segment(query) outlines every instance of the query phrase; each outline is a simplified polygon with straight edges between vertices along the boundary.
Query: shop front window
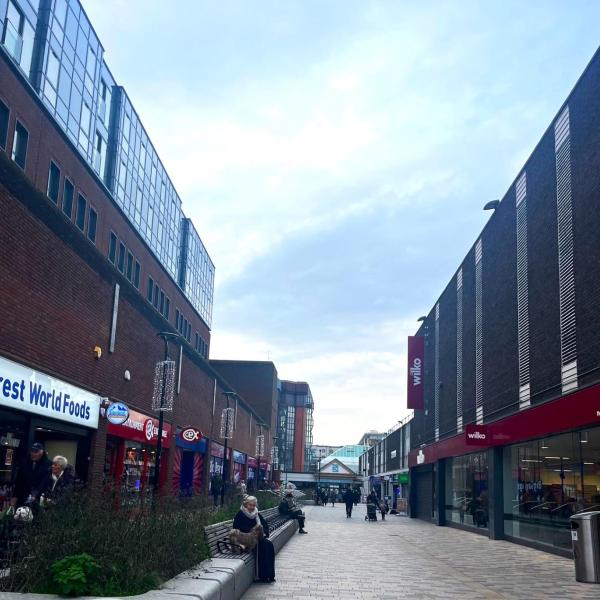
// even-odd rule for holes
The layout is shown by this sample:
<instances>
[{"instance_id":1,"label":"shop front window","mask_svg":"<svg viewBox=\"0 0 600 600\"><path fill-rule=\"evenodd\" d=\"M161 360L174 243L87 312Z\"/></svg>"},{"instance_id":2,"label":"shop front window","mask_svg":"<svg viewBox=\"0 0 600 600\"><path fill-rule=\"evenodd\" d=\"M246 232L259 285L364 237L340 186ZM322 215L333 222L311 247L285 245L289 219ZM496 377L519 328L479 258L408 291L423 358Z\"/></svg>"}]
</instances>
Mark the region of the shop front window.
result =
<instances>
[{"instance_id":1,"label":"shop front window","mask_svg":"<svg viewBox=\"0 0 600 600\"><path fill-rule=\"evenodd\" d=\"M600 427L587 430L567 433L511 446L504 449L504 530L507 535L561 548L571 549L569 517L577 512L589 510L600 510Z\"/></svg>"},{"instance_id":2,"label":"shop front window","mask_svg":"<svg viewBox=\"0 0 600 600\"><path fill-rule=\"evenodd\" d=\"M151 491L155 473L155 460L156 452L154 448L137 442L126 442L124 462L124 469L122 477L122 483L124 491L133 495L143 494Z\"/></svg>"},{"instance_id":3,"label":"shop front window","mask_svg":"<svg viewBox=\"0 0 600 600\"><path fill-rule=\"evenodd\" d=\"M446 521L483 528L487 528L489 517L488 488L488 475L487 454L483 452L453 458L446 461L445 481L446 485Z\"/></svg>"}]
</instances>

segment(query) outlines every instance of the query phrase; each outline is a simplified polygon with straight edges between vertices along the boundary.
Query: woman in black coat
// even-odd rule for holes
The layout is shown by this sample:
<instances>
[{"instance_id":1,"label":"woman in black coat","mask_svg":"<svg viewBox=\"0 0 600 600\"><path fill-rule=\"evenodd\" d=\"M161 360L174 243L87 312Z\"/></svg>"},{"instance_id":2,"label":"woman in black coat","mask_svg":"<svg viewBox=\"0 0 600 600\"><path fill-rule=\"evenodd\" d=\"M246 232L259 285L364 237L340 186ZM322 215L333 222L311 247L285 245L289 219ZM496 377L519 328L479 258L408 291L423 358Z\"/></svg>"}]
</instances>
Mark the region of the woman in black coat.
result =
<instances>
[{"instance_id":1,"label":"woman in black coat","mask_svg":"<svg viewBox=\"0 0 600 600\"><path fill-rule=\"evenodd\" d=\"M256 577L259 581L266 582L275 582L275 554L272 542L268 539L269 533L269 527L267 522L260 514L257 507L257 498L253 496L246 496L243 501L239 511L235 516L232 527L239 530L244 533L248 533L258 524L262 526L264 537L259 540L255 549L256 565Z\"/></svg>"}]
</instances>

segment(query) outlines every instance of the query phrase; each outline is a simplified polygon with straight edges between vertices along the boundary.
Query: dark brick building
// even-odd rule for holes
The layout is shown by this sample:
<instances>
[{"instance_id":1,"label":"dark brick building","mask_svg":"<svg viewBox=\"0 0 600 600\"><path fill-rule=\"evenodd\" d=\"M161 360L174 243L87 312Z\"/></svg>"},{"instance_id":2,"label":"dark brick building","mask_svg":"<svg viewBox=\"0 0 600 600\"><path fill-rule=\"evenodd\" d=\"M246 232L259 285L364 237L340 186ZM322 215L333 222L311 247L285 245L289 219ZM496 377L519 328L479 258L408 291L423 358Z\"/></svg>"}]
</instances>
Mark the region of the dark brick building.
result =
<instances>
[{"instance_id":1,"label":"dark brick building","mask_svg":"<svg viewBox=\"0 0 600 600\"><path fill-rule=\"evenodd\" d=\"M79 476L93 486L114 482L133 495L148 491L153 476L157 436L157 413L152 410L155 364L163 358L164 347L158 332L179 333L179 340L169 348L177 368L174 410L166 413L162 478L164 488L175 493L197 493L206 489L210 473L223 472L225 456L221 436L221 412L233 387L208 362L214 267L193 225L181 210L181 202L122 87L116 85L102 58L103 50L78 0L40 1L36 10L27 2L0 0L0 276L2 283L0 290L0 443L0 487L11 483L17 465L33 441L43 441L50 454L64 454L76 467ZM239 394L235 400L235 430L229 445L230 474L245 478L255 459L255 438L262 418ZM108 401L125 403L130 408L130 418L122 425L108 423L103 413ZM271 420L264 422L263 431L269 440ZM191 427L187 440L179 434Z\"/></svg>"},{"instance_id":2,"label":"dark brick building","mask_svg":"<svg viewBox=\"0 0 600 600\"><path fill-rule=\"evenodd\" d=\"M600 272L600 56L598 51L501 201L468 254L416 334L425 337L425 408L417 411L411 425L412 515L445 524L477 530L493 537L503 537L562 553L570 552L569 515L600 505L600 311L598 300Z\"/></svg>"}]
</instances>

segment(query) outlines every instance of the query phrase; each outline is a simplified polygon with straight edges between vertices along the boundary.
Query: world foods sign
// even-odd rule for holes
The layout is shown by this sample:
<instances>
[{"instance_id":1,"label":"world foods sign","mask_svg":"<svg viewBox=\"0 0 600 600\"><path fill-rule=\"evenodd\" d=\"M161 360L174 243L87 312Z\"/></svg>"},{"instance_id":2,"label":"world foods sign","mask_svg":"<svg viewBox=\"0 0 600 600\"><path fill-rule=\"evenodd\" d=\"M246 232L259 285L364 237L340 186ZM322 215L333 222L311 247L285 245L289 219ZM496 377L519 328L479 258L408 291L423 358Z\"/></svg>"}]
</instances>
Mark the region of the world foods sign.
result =
<instances>
[{"instance_id":1,"label":"world foods sign","mask_svg":"<svg viewBox=\"0 0 600 600\"><path fill-rule=\"evenodd\" d=\"M7 359L0 357L0 405L92 428L97 430L100 405L101 400L99 396L43 373Z\"/></svg>"},{"instance_id":2,"label":"world foods sign","mask_svg":"<svg viewBox=\"0 0 600 600\"><path fill-rule=\"evenodd\" d=\"M424 338L421 336L408 336L408 362L407 393L407 408L412 409L424 409L424 394L423 390L424 386Z\"/></svg>"}]
</instances>

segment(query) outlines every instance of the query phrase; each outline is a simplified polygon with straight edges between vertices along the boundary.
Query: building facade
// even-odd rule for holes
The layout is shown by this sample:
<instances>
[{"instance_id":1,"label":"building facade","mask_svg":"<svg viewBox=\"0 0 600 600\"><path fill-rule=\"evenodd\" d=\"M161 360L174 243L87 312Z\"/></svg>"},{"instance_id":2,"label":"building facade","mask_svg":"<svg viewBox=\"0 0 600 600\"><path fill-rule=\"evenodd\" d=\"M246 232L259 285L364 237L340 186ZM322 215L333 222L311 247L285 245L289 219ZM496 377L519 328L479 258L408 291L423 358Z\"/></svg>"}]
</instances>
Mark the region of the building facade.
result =
<instances>
[{"instance_id":1,"label":"building facade","mask_svg":"<svg viewBox=\"0 0 600 600\"><path fill-rule=\"evenodd\" d=\"M482 232L416 334L424 338L424 408L416 411L411 427L411 509L414 516L528 544L559 553L571 553L569 517L576 512L600 507L600 424L597 398L600 391L600 310L597 303L600 268L600 211L597 200L600 183L600 60L598 51L490 218Z\"/></svg>"},{"instance_id":2,"label":"building facade","mask_svg":"<svg viewBox=\"0 0 600 600\"><path fill-rule=\"evenodd\" d=\"M281 380L279 384L278 414L277 421L277 433L279 453L278 465L281 471L298 473L307 472L314 472L314 467L311 463L311 454L314 404L309 385L304 382L296 382Z\"/></svg>"},{"instance_id":3,"label":"building facade","mask_svg":"<svg viewBox=\"0 0 600 600\"><path fill-rule=\"evenodd\" d=\"M277 445L276 427L277 423L278 389L278 380L276 366L271 361L254 361L216 360L212 359L210 364L244 399L252 408L261 419L255 423L255 429L257 436L263 435L263 448L259 448L261 442L257 440L256 449L257 470L256 475L252 469L247 472L249 483L256 476L256 484L271 480L275 476L273 460L273 450Z\"/></svg>"},{"instance_id":4,"label":"building facade","mask_svg":"<svg viewBox=\"0 0 600 600\"><path fill-rule=\"evenodd\" d=\"M211 472L244 473L254 465L256 425L263 420L239 394L236 405L234 430L226 454L220 428L221 412L228 402L224 393L235 391L207 361L210 338L214 267L191 222L181 213L181 202L122 87L117 86L102 58L103 50L79 2L75 0L42 0L34 6L25 0L0 0L0 273L3 283L0 295L3 323L0 333L0 436L1 486L10 485L18 464L34 441L43 442L51 454L64 454L75 466L79 477L96 490L112 484L133 497L149 492L154 475L158 427L157 412L152 407L156 363L165 357L161 331L180 335L169 351L176 364L174 408L165 415L161 477L163 488L175 494L205 491ZM109 401L127 404L130 417L122 424L109 423L104 412Z\"/></svg>"},{"instance_id":5,"label":"building facade","mask_svg":"<svg viewBox=\"0 0 600 600\"><path fill-rule=\"evenodd\" d=\"M410 449L411 416L400 422L373 444L365 446L365 452L360 457L357 471L362 477L363 496L367 494L374 489L379 498L386 498L392 510L406 514L409 494L409 470L408 461Z\"/></svg>"}]
</instances>

